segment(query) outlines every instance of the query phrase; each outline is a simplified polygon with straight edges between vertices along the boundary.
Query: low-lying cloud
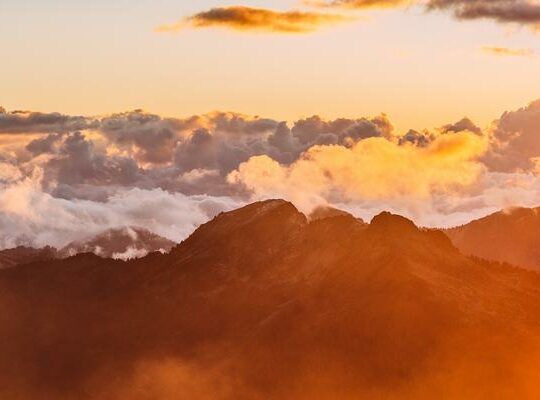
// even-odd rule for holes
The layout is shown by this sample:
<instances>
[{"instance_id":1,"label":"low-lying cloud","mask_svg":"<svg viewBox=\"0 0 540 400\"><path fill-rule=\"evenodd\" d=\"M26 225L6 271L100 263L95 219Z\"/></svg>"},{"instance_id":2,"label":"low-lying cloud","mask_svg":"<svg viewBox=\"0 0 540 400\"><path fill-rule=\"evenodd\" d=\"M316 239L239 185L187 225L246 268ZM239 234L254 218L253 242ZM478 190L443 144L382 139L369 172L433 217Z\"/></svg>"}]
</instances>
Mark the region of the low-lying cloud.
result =
<instances>
[{"instance_id":1,"label":"low-lying cloud","mask_svg":"<svg viewBox=\"0 0 540 400\"><path fill-rule=\"evenodd\" d=\"M184 118L165 118L139 110L99 117L61 117L63 121L78 120L77 130L68 130L65 124L58 124L57 114L40 117L40 124L30 124L22 118L4 118L4 132L0 135L0 248L22 244L58 246L80 238L79 234L96 234L105 229L128 226L142 226L175 241L183 239L199 224L205 222L217 212L239 206L258 199L280 197L291 200L305 212L321 204L343 208L367 220L384 209L413 218L420 225L435 226L459 224L509 206L537 206L540 195L540 100L519 110L506 112L488 128L482 129L467 118L431 130L396 132L388 117L383 114L374 117L326 119L316 116L290 122L231 113L215 113Z\"/></svg>"},{"instance_id":2,"label":"low-lying cloud","mask_svg":"<svg viewBox=\"0 0 540 400\"><path fill-rule=\"evenodd\" d=\"M0 248L7 248L22 245L40 247L50 245L60 248L72 241L81 240L109 229L124 226L136 226L143 227L162 236L178 242L185 238L198 226L222 211L230 210L243 204L228 197L198 196L189 196L179 193L170 193L160 189L146 190L136 188L119 190L104 201L59 198L43 191L41 185L42 176L40 170L36 170L33 176L21 179L15 175L10 183L0 186Z\"/></svg>"}]
</instances>

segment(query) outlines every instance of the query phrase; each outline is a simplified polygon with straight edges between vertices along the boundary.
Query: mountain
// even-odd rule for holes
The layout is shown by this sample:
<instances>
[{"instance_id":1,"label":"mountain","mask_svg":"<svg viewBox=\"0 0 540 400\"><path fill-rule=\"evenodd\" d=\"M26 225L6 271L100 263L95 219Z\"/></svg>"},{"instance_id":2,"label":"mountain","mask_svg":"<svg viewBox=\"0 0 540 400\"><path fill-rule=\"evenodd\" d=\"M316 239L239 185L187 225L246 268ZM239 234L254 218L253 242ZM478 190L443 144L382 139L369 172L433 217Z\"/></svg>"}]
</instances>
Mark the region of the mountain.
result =
<instances>
[{"instance_id":1,"label":"mountain","mask_svg":"<svg viewBox=\"0 0 540 400\"><path fill-rule=\"evenodd\" d=\"M152 252L168 252L174 247L175 243L143 228L125 227L105 231L84 241L73 242L59 250L49 246L39 249L23 246L10 249L0 250L0 269L13 267L30 263L43 262L48 260L68 258L83 253L93 253L103 258L110 258L124 260L143 257Z\"/></svg>"},{"instance_id":2,"label":"mountain","mask_svg":"<svg viewBox=\"0 0 540 400\"><path fill-rule=\"evenodd\" d=\"M56 249L49 247L38 249L28 247L20 246L12 249L0 250L0 269L13 267L19 265L40 261L44 261L57 258L58 255Z\"/></svg>"},{"instance_id":3,"label":"mountain","mask_svg":"<svg viewBox=\"0 0 540 400\"><path fill-rule=\"evenodd\" d=\"M131 227L111 229L84 241L73 242L62 248L59 252L61 258L67 257L82 253L93 253L101 257L127 260L133 258L139 258L156 251L167 252L175 245L175 243L143 228Z\"/></svg>"},{"instance_id":4,"label":"mountain","mask_svg":"<svg viewBox=\"0 0 540 400\"><path fill-rule=\"evenodd\" d=\"M446 232L456 246L465 254L472 255L490 260L509 263L533 270L540 271L540 208L510 208L471 222L462 226L447 230Z\"/></svg>"},{"instance_id":5,"label":"mountain","mask_svg":"<svg viewBox=\"0 0 540 400\"><path fill-rule=\"evenodd\" d=\"M155 253L127 262L83 254L63 260L47 261L0 271L0 398L13 399L212 399L487 399L536 399L540 392L538 364L540 358L540 275L526 270L467 257L459 252L443 232L418 229L409 219L383 212L366 225L348 214L330 213L321 218L309 219L288 202L272 199L219 215L166 254Z\"/></svg>"},{"instance_id":6,"label":"mountain","mask_svg":"<svg viewBox=\"0 0 540 400\"><path fill-rule=\"evenodd\" d=\"M312 221L328 218L337 217L341 216L342 217L353 217L350 213L332 207L326 206L317 207L309 214L308 219ZM363 223L363 221L359 219L358 221Z\"/></svg>"}]
</instances>

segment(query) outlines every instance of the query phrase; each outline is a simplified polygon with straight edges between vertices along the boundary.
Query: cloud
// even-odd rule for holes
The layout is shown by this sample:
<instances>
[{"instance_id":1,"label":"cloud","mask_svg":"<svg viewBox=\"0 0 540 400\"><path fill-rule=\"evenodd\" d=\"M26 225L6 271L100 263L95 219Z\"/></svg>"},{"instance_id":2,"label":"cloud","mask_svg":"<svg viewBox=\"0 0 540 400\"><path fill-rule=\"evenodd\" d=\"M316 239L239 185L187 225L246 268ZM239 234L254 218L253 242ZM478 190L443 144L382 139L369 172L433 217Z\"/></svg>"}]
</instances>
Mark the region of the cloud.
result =
<instances>
[{"instance_id":1,"label":"cloud","mask_svg":"<svg viewBox=\"0 0 540 400\"><path fill-rule=\"evenodd\" d=\"M17 166L10 163L4 161L0 161L0 185L13 182L22 179L23 175L20 170Z\"/></svg>"},{"instance_id":2,"label":"cloud","mask_svg":"<svg viewBox=\"0 0 540 400\"><path fill-rule=\"evenodd\" d=\"M523 57L529 57L534 55L534 51L532 49L524 48L510 48L504 47L488 46L484 46L481 50L485 53L497 56Z\"/></svg>"},{"instance_id":3,"label":"cloud","mask_svg":"<svg viewBox=\"0 0 540 400\"><path fill-rule=\"evenodd\" d=\"M540 23L540 5L537 1L523 0L430 0L427 7L431 10L447 10L453 13L456 18L465 20L484 19L489 19L503 23L515 23L527 25L530 24L535 25Z\"/></svg>"},{"instance_id":4,"label":"cloud","mask_svg":"<svg viewBox=\"0 0 540 400\"><path fill-rule=\"evenodd\" d=\"M41 185L42 173L37 169L31 177L15 180L0 187L0 248L12 247L18 245L28 245L40 247L47 245L61 247L74 240L80 240L108 229L129 226L143 226L153 232L177 242L185 238L199 225L205 222L221 211L233 209L243 204L230 198L201 195L197 196L189 196L179 193L169 193L160 189L146 190L136 188L121 190L108 198L103 202L86 200L57 198L43 191Z\"/></svg>"},{"instance_id":5,"label":"cloud","mask_svg":"<svg viewBox=\"0 0 540 400\"><path fill-rule=\"evenodd\" d=\"M314 31L324 26L333 25L351 20L351 18L339 15L314 12L298 11L279 11L241 6L231 6L214 8L185 18L173 24L158 26L155 31L165 33L175 33L187 28L202 28L217 27L230 29L238 31L255 31L279 33L302 33Z\"/></svg>"},{"instance_id":6,"label":"cloud","mask_svg":"<svg viewBox=\"0 0 540 400\"><path fill-rule=\"evenodd\" d=\"M307 0L308 4L316 5L326 7L339 7L363 9L368 8L382 8L401 7L405 5L416 5L423 6L429 11L444 11L449 12L456 18L462 20L469 20L484 19L493 20L500 23L513 23L535 27L540 23L540 4L535 0L425 0L349 0Z\"/></svg>"},{"instance_id":7,"label":"cloud","mask_svg":"<svg viewBox=\"0 0 540 400\"><path fill-rule=\"evenodd\" d=\"M489 151L484 160L487 166L494 171L505 172L532 172L540 174L540 99L517 111L505 112L493 125L491 134L492 140L492 144Z\"/></svg>"},{"instance_id":8,"label":"cloud","mask_svg":"<svg viewBox=\"0 0 540 400\"><path fill-rule=\"evenodd\" d=\"M63 133L78 130L89 129L96 126L97 122L91 119L79 116L69 116L58 113L46 113L23 111L19 111L7 112L4 108L0 108L0 133L48 133L59 132Z\"/></svg>"},{"instance_id":9,"label":"cloud","mask_svg":"<svg viewBox=\"0 0 540 400\"><path fill-rule=\"evenodd\" d=\"M469 132L462 132L451 135L444 135L437 138L427 146L421 148L410 145L400 145L383 138L370 138L358 142L350 148L336 145L316 146L311 148L292 164L288 166L281 165L267 156L253 157L228 176L229 182L246 186L253 193L254 198L269 197L283 197L291 200L303 209L308 211L317 205L339 201L388 201L406 202L412 199L426 199L438 193L444 193L473 184L485 168L476 160L486 149L487 144L484 138Z\"/></svg>"},{"instance_id":10,"label":"cloud","mask_svg":"<svg viewBox=\"0 0 540 400\"><path fill-rule=\"evenodd\" d=\"M441 130L444 133L454 133L466 131L472 132L481 135L483 131L477 126L468 118L464 116L464 118L457 122L452 124L448 124L442 127Z\"/></svg>"},{"instance_id":11,"label":"cloud","mask_svg":"<svg viewBox=\"0 0 540 400\"><path fill-rule=\"evenodd\" d=\"M392 8L410 4L414 3L414 0L306 0L302 1L307 5L317 6L322 7L337 7L358 9L379 8Z\"/></svg>"},{"instance_id":12,"label":"cloud","mask_svg":"<svg viewBox=\"0 0 540 400\"><path fill-rule=\"evenodd\" d=\"M137 199L148 205L158 198L171 199L170 208L175 210L182 204L198 204L201 198L232 206L260 198L285 197L305 209L326 203L347 210L366 219L385 209L403 214L422 224L433 225L464 222L511 205L538 206L540 165L540 100L522 109L506 113L487 130L482 130L467 118L430 130L396 132L388 117L383 114L374 117L325 119L317 115L291 122L224 112L181 118L166 118L138 110L96 118L76 117L92 122L86 130L42 134L20 132L0 135L0 190L3 202L0 208L0 225L4 245L22 243L55 244L67 237L74 239L80 226L93 230L121 225L152 225L167 237L171 237L166 225L174 225L176 216L167 215L154 222L142 220L123 210L134 209ZM54 118L40 128L51 133L58 124ZM201 217L186 223L189 231L199 221L206 220ZM183 211L200 215L196 205ZM37 214L31 217L26 216L33 208ZM55 216L50 220L40 214ZM64 208L73 212L59 212Z\"/></svg>"}]
</instances>

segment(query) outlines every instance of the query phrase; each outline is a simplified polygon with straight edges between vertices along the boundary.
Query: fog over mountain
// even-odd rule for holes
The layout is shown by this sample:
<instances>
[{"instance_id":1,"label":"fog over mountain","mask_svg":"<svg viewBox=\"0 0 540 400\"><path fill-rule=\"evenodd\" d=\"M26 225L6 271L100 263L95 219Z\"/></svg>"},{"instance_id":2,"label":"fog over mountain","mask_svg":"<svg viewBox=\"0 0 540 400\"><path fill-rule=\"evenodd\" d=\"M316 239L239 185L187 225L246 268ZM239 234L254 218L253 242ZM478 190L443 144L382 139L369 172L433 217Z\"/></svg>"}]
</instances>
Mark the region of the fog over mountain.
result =
<instances>
[{"instance_id":1,"label":"fog over mountain","mask_svg":"<svg viewBox=\"0 0 540 400\"><path fill-rule=\"evenodd\" d=\"M514 267L463 256L443 232L417 228L412 221L385 211L367 224L347 214L328 210L308 219L287 201L270 200L218 215L167 254L154 253L141 259L127 262L86 254L63 260L41 262L0 271L0 397L22 399L176 399L180 395L196 399L347 399L370 398L395 399L462 399L507 398L534 399L538 391L540 275Z\"/></svg>"},{"instance_id":2,"label":"fog over mountain","mask_svg":"<svg viewBox=\"0 0 540 400\"><path fill-rule=\"evenodd\" d=\"M108 258L126 260L144 257L148 254L153 252L168 253L175 244L171 241L142 228L132 227L126 227L115 229L111 229L94 236L88 236L82 240L72 242L60 249L48 246L43 248L36 248L21 246L9 249L0 250L0 268L8 268L35 262L66 258L85 253L92 253L103 258Z\"/></svg>"},{"instance_id":3,"label":"fog over mountain","mask_svg":"<svg viewBox=\"0 0 540 400\"><path fill-rule=\"evenodd\" d=\"M93 253L101 257L126 260L132 258L140 258L152 252L160 252L165 253L169 252L175 243L169 240L159 236L143 228L131 227L124 227L124 228L108 230L98 235L82 241L74 242L70 243L59 251L59 256L63 258L83 253Z\"/></svg>"}]
</instances>

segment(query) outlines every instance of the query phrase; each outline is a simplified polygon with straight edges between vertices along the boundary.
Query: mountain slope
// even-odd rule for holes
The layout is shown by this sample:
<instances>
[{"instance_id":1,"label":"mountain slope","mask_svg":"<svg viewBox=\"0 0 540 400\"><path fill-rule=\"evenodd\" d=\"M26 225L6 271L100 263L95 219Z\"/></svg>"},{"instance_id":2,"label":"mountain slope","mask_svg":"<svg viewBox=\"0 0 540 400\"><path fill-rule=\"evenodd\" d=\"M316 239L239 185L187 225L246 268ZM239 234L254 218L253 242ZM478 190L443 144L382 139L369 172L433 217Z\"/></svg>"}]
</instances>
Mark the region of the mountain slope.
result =
<instances>
[{"instance_id":1,"label":"mountain slope","mask_svg":"<svg viewBox=\"0 0 540 400\"><path fill-rule=\"evenodd\" d=\"M220 215L200 228L168 254L155 254L128 262L105 260L87 253L65 260L34 264L0 272L0 398L49 399L175 399L179 397L202 399L343 399L374 398L391 399L536 398L539 394L537 364L539 360L540 279L535 273L463 257L442 232L421 230L404 218L384 212L367 225L349 215L334 213L310 221L290 203L274 199Z\"/></svg>"},{"instance_id":2,"label":"mountain slope","mask_svg":"<svg viewBox=\"0 0 540 400\"><path fill-rule=\"evenodd\" d=\"M9 268L23 264L40 261L44 261L57 258L57 250L51 247L47 247L40 249L36 249L28 247L20 246L12 249L0 250L0 269L5 268Z\"/></svg>"},{"instance_id":3,"label":"mountain slope","mask_svg":"<svg viewBox=\"0 0 540 400\"><path fill-rule=\"evenodd\" d=\"M540 209L514 208L495 213L462 226L447 230L446 232L453 242L463 253L491 260L513 264L533 270L540 271Z\"/></svg>"}]
</instances>

